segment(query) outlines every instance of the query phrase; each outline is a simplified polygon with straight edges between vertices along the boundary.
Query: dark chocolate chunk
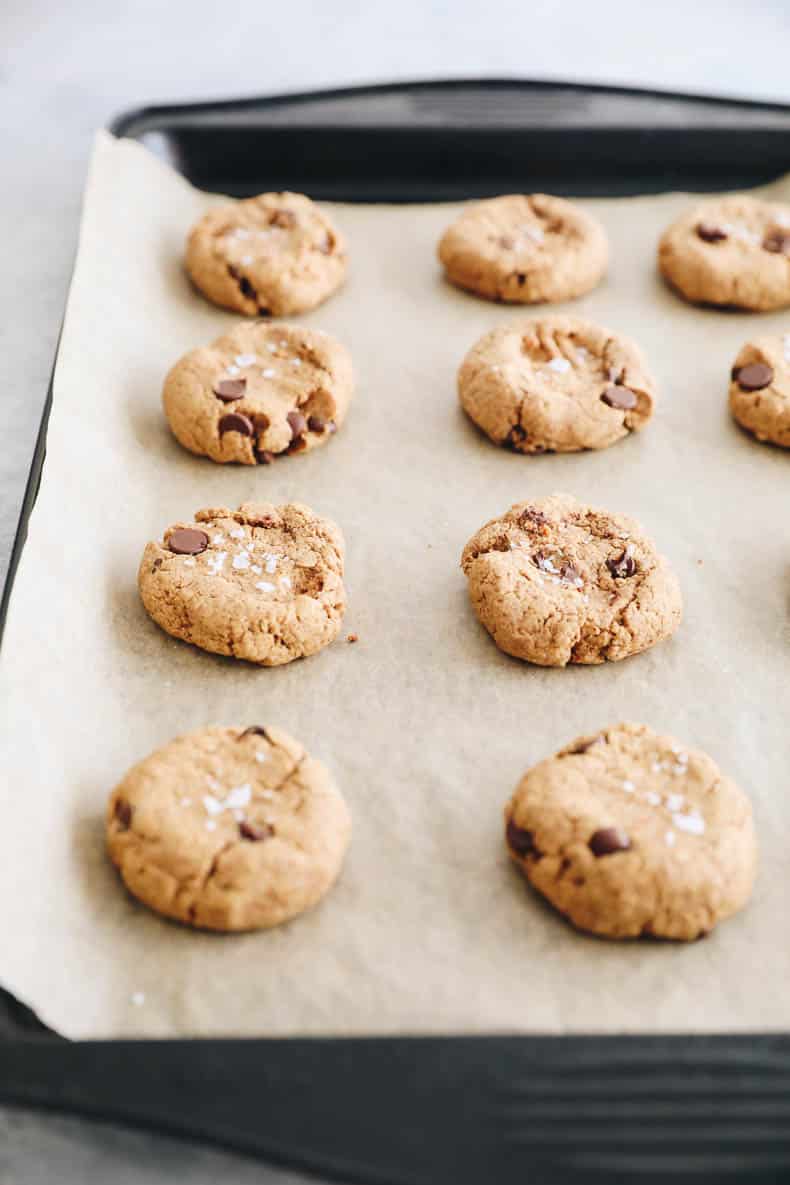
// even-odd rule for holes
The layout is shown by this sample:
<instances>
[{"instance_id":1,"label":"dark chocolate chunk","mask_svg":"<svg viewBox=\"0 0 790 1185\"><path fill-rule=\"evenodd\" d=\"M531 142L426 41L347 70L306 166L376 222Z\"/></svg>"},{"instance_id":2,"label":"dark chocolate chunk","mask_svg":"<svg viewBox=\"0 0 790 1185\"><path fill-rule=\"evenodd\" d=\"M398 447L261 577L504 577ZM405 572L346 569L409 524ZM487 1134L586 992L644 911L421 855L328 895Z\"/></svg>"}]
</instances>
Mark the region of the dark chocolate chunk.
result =
<instances>
[{"instance_id":1,"label":"dark chocolate chunk","mask_svg":"<svg viewBox=\"0 0 790 1185\"><path fill-rule=\"evenodd\" d=\"M520 856L524 856L528 854L536 854L538 850L535 845L533 833L529 830L518 827L512 819L508 821L506 831L506 840L508 845L513 852Z\"/></svg>"},{"instance_id":2,"label":"dark chocolate chunk","mask_svg":"<svg viewBox=\"0 0 790 1185\"><path fill-rule=\"evenodd\" d=\"M620 410L628 410L637 406L637 397L627 386L614 385L606 388L600 397L602 402L612 408Z\"/></svg>"},{"instance_id":3,"label":"dark chocolate chunk","mask_svg":"<svg viewBox=\"0 0 790 1185\"><path fill-rule=\"evenodd\" d=\"M268 450L262 449L264 450L256 450L256 458L260 464L269 465L275 460L275 454Z\"/></svg>"},{"instance_id":4,"label":"dark chocolate chunk","mask_svg":"<svg viewBox=\"0 0 790 1185\"><path fill-rule=\"evenodd\" d=\"M249 841L256 842L261 841L273 834L273 830L270 826L266 825L262 827L256 825L247 820L244 820L239 823L239 832L241 837Z\"/></svg>"},{"instance_id":5,"label":"dark chocolate chunk","mask_svg":"<svg viewBox=\"0 0 790 1185\"><path fill-rule=\"evenodd\" d=\"M114 808L114 816L122 830L128 830L132 820L133 811L131 805L124 799L120 798L116 800Z\"/></svg>"},{"instance_id":6,"label":"dark chocolate chunk","mask_svg":"<svg viewBox=\"0 0 790 1185\"><path fill-rule=\"evenodd\" d=\"M762 243L763 249L771 253L787 255L790 255L790 231L783 230L779 228L775 228L766 234Z\"/></svg>"},{"instance_id":7,"label":"dark chocolate chunk","mask_svg":"<svg viewBox=\"0 0 790 1185\"><path fill-rule=\"evenodd\" d=\"M735 380L740 388L745 391L757 391L770 385L774 377L773 369L764 363L754 362L739 368Z\"/></svg>"},{"instance_id":8,"label":"dark chocolate chunk","mask_svg":"<svg viewBox=\"0 0 790 1185\"><path fill-rule=\"evenodd\" d=\"M594 855L599 858L620 852L630 850L631 842L629 838L620 828L611 827L597 830L592 836L589 842L589 846Z\"/></svg>"},{"instance_id":9,"label":"dark chocolate chunk","mask_svg":"<svg viewBox=\"0 0 790 1185\"><path fill-rule=\"evenodd\" d=\"M315 415L310 415L307 420L307 428L311 431L321 434L326 430L326 423L322 417Z\"/></svg>"},{"instance_id":10,"label":"dark chocolate chunk","mask_svg":"<svg viewBox=\"0 0 790 1185\"><path fill-rule=\"evenodd\" d=\"M243 398L246 388L246 378L242 377L237 379L229 379L221 380L214 386L213 391L216 397L225 402L231 402Z\"/></svg>"},{"instance_id":11,"label":"dark chocolate chunk","mask_svg":"<svg viewBox=\"0 0 790 1185\"><path fill-rule=\"evenodd\" d=\"M218 427L221 435L227 432L237 432L244 436L252 436L254 429L252 421L246 416L241 413L229 413L221 417Z\"/></svg>"},{"instance_id":12,"label":"dark chocolate chunk","mask_svg":"<svg viewBox=\"0 0 790 1185\"><path fill-rule=\"evenodd\" d=\"M714 243L726 240L728 236L727 232L714 224L702 222L697 225L696 232L699 238L705 242L710 243Z\"/></svg>"},{"instance_id":13,"label":"dark chocolate chunk","mask_svg":"<svg viewBox=\"0 0 790 1185\"><path fill-rule=\"evenodd\" d=\"M167 540L167 545L170 551L176 554L191 555L198 555L207 549L209 541L208 536L203 530L193 528L182 528L172 531Z\"/></svg>"},{"instance_id":14,"label":"dark chocolate chunk","mask_svg":"<svg viewBox=\"0 0 790 1185\"><path fill-rule=\"evenodd\" d=\"M637 567L635 559L627 548L616 558L611 558L606 561L606 565L612 576L616 579L630 578L635 574Z\"/></svg>"},{"instance_id":15,"label":"dark chocolate chunk","mask_svg":"<svg viewBox=\"0 0 790 1185\"><path fill-rule=\"evenodd\" d=\"M287 421L292 431L294 437L302 436L307 429L307 422L304 416L299 412L294 410L288 413L287 417Z\"/></svg>"}]
</instances>

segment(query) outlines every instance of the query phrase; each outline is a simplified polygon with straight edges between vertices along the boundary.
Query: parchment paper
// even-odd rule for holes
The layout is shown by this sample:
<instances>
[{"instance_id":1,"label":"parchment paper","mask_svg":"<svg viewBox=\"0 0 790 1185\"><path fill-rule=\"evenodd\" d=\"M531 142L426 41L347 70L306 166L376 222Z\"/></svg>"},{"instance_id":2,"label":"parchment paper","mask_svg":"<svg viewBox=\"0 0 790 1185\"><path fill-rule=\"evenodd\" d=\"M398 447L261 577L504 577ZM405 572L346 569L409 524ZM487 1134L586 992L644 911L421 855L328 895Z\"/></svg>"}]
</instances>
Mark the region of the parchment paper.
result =
<instances>
[{"instance_id":1,"label":"parchment paper","mask_svg":"<svg viewBox=\"0 0 790 1185\"><path fill-rule=\"evenodd\" d=\"M790 1028L788 697L790 525L787 454L752 442L731 423L726 410L727 374L740 344L752 333L790 331L790 314L755 316L694 310L666 291L654 272L656 237L688 200L684 195L590 202L611 236L613 262L607 283L571 308L635 337L661 382L658 412L646 431L601 453L525 458L496 449L468 423L456 405L455 371L466 350L486 328L531 314L466 297L443 283L434 257L437 239L456 207L337 206L332 212L351 240L352 274L346 289L304 320L338 335L353 351L359 387L348 423L327 448L264 468L222 467L188 455L170 436L159 405L163 374L181 353L226 331L234 320L193 293L181 269L184 234L209 201L139 146L101 134L88 181L79 254L59 356L43 481L14 590L1 663L2 855L0 862L0 981L68 1036L517 1031L536 1032ZM753 796L762 849L762 869L751 907L696 945L609 943L577 934L528 890L503 853L501 810L523 770L574 736L624 718L637 719L708 750ZM341 881L320 908L278 931L234 937L196 933L160 919L128 898L103 852L103 815L107 794L129 765L174 735L207 723L279 722L331 766L352 807L356 833ZM501 655L473 616L457 561L468 536L514 501L558 490L641 518L679 572L686 600L686 619L675 639L640 657L595 668L541 670ZM136 571L143 544L198 508L257 499L302 500L339 521L347 537L350 608L345 629L360 637L285 668L266 670L211 656L169 638L148 619L137 598ZM770 191L790 197L787 180Z\"/></svg>"}]
</instances>

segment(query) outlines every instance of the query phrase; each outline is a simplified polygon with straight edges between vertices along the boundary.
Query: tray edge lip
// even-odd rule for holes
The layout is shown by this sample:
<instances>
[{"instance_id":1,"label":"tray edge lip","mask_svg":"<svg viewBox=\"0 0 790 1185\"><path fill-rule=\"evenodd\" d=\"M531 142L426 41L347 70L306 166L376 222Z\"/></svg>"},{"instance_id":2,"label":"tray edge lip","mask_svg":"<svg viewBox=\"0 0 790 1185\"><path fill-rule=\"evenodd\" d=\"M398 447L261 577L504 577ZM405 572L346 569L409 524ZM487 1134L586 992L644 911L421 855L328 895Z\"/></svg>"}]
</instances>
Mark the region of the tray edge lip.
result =
<instances>
[{"instance_id":1,"label":"tray edge lip","mask_svg":"<svg viewBox=\"0 0 790 1185\"><path fill-rule=\"evenodd\" d=\"M174 103L151 104L123 109L108 122L107 129L117 138L137 138L144 125L153 121L189 113L231 112L257 109L273 109L291 104L308 104L318 101L419 91L430 92L446 88L471 86L520 88L538 91L543 90L572 89L599 94L611 94L648 99L674 100L680 103L701 103L713 108L734 107L769 114L790 114L790 103L642 87L547 78L534 79L513 75L494 76L482 75L437 79L423 78L362 84L303 91L274 92L262 95L210 100L187 100ZM330 130L331 125L322 126L322 130Z\"/></svg>"}]
</instances>

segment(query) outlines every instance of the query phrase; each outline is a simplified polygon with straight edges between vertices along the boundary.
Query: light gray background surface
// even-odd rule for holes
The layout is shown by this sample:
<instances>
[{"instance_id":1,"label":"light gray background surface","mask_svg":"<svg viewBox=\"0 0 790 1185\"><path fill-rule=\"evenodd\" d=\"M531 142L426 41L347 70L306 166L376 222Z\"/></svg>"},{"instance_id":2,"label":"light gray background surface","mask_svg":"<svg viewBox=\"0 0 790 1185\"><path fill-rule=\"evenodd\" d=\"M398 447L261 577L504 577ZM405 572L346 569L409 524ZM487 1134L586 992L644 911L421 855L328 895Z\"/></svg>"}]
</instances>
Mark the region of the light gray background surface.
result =
<instances>
[{"instance_id":1,"label":"light gray background surface","mask_svg":"<svg viewBox=\"0 0 790 1185\"><path fill-rule=\"evenodd\" d=\"M76 245L81 193L94 130L122 109L146 103L259 94L400 79L463 76L507 76L605 82L790 102L790 6L786 0L666 0L660 5L633 4L633 0L531 0L398 0L239 0L232 6L211 0L133 0L121 4L98 0L2 0L0 7L0 124L4 151L0 203L4 233L0 287L0 373L5 429L0 459L0 582L4 577L45 394ZM0 1109L0 1185L105 1185L152 1185L156 1182L294 1185L298 1178L265 1169L246 1159L141 1134L90 1126L77 1121Z\"/></svg>"}]
</instances>

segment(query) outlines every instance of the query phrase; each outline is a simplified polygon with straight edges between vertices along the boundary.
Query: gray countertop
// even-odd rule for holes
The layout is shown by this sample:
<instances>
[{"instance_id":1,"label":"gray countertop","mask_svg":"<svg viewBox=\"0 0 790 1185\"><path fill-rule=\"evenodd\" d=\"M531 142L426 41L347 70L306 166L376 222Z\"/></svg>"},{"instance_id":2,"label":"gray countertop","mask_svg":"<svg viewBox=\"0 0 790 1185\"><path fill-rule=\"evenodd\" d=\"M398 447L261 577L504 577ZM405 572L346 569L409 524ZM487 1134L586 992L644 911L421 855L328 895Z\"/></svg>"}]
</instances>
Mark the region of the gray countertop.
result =
<instances>
[{"instance_id":1,"label":"gray countertop","mask_svg":"<svg viewBox=\"0 0 790 1185\"><path fill-rule=\"evenodd\" d=\"M259 94L398 79L463 76L508 76L606 82L790 102L790 76L786 69L790 16L787 0L696 0L666 0L662 5L636 5L630 0L568 0L561 6L547 0L456 1L306 0L239 0L231 7L202 0L134 0L110 6L97 0L4 0L0 14L3 145L7 154L0 197L5 233L0 301L0 373L7 427L0 459L0 581L4 578L45 395L77 240L81 194L94 132L120 110L146 103ZM262 1168L247 1159L162 1138L55 1117L0 1109L0 1185L86 1185L95 1181L129 1185L167 1181L293 1184L300 1178Z\"/></svg>"}]
</instances>

